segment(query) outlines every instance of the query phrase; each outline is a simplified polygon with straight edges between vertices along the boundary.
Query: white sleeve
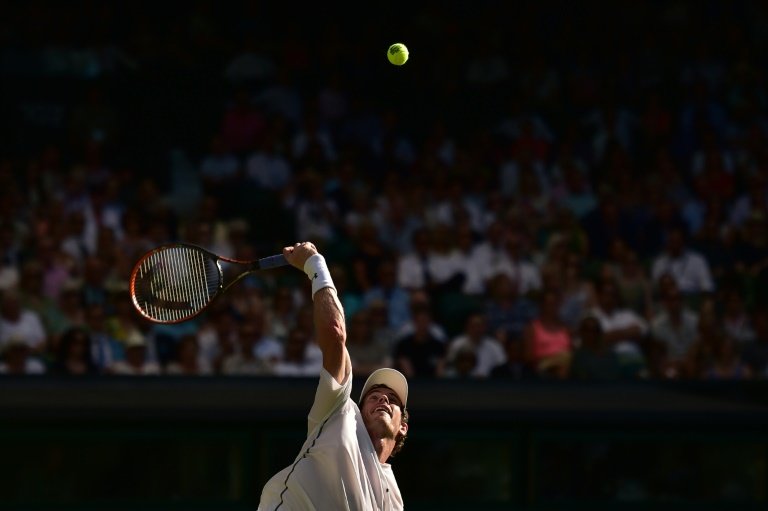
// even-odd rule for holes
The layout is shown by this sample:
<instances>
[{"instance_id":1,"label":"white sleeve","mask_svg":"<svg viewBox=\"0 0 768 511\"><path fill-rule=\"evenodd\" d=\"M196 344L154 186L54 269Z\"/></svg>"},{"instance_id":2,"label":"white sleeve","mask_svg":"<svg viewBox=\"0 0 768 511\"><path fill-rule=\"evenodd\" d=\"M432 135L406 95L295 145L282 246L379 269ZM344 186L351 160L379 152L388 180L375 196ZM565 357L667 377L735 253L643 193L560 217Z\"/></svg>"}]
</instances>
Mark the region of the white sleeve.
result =
<instances>
[{"instance_id":1,"label":"white sleeve","mask_svg":"<svg viewBox=\"0 0 768 511\"><path fill-rule=\"evenodd\" d=\"M344 383L339 384L324 367L320 373L319 381L313 405L308 416L308 433L310 433L316 426L324 421L328 416L339 408L351 396L352 378L351 370Z\"/></svg>"}]
</instances>

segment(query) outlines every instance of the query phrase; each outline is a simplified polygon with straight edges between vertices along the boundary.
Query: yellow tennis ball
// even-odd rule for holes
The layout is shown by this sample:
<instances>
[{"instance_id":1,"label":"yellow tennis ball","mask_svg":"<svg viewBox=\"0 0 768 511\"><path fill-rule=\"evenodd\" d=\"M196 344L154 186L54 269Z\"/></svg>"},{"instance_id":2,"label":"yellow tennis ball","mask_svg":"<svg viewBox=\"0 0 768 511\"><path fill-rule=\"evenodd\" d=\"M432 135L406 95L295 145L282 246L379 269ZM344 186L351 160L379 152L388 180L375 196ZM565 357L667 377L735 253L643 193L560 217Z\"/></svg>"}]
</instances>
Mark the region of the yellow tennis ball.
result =
<instances>
[{"instance_id":1,"label":"yellow tennis ball","mask_svg":"<svg viewBox=\"0 0 768 511\"><path fill-rule=\"evenodd\" d=\"M409 56L409 52L407 48L404 44L400 43L395 43L390 46L387 52L387 56L390 63L394 64L399 66L404 64L408 60Z\"/></svg>"}]
</instances>

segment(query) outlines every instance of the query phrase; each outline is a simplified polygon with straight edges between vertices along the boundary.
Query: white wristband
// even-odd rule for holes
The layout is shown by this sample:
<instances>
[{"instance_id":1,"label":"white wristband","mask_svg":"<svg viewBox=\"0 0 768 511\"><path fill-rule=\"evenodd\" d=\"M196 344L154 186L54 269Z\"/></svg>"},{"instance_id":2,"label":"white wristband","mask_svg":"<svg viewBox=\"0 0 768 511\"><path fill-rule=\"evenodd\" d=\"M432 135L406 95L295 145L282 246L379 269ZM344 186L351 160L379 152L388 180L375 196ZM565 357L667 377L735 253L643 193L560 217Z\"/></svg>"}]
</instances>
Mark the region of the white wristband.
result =
<instances>
[{"instance_id":1,"label":"white wristband","mask_svg":"<svg viewBox=\"0 0 768 511\"><path fill-rule=\"evenodd\" d=\"M314 254L305 261L304 270L312 283L312 297L314 298L315 293L322 288L330 287L335 290L331 275L324 258L321 254Z\"/></svg>"}]
</instances>

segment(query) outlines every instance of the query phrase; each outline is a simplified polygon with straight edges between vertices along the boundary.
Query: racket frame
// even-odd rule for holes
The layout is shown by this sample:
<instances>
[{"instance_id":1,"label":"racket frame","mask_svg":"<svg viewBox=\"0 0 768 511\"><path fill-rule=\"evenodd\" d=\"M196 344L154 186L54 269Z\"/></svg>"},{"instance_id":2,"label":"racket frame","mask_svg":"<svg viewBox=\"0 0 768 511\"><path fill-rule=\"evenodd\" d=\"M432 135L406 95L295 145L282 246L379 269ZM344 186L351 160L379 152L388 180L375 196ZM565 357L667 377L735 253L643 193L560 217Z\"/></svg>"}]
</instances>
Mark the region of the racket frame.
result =
<instances>
[{"instance_id":1,"label":"racket frame","mask_svg":"<svg viewBox=\"0 0 768 511\"><path fill-rule=\"evenodd\" d=\"M257 271L285 266L289 264L282 254L270 256L251 261L240 260L216 254L198 245L181 242L174 242L159 246L143 254L132 269L129 281L129 290L133 306L142 317L154 323L163 324L176 324L190 320L202 313L220 296L236 283L248 275ZM187 248L203 254L213 262L218 270L219 282L215 292L208 299L205 305L192 314L178 319L166 320L156 318L146 312L139 304L136 293L136 280L142 265L145 261L160 252L166 251L175 248ZM230 281L226 281L226 276L222 262L240 267L240 271Z\"/></svg>"}]
</instances>

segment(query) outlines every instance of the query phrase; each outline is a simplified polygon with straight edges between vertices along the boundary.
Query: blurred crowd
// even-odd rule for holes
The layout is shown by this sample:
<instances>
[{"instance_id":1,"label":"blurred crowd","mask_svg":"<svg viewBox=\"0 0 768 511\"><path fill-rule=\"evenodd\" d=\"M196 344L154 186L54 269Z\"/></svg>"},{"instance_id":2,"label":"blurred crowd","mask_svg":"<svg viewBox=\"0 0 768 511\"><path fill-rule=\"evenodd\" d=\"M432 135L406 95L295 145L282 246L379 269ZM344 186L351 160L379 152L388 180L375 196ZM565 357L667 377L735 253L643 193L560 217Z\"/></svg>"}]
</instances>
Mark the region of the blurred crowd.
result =
<instances>
[{"instance_id":1,"label":"blurred crowd","mask_svg":"<svg viewBox=\"0 0 768 511\"><path fill-rule=\"evenodd\" d=\"M355 28L297 20L273 25L263 3L232 3L224 16L213 2L198 1L182 14L152 22L123 4L90 6L94 32L81 35L78 18L37 2L7 8L0 72L14 90L5 97L7 145L0 153L0 374L72 374L314 376L321 370L321 356L313 338L310 286L303 274L290 268L257 273L240 282L198 318L176 325L155 325L136 314L128 293L128 274L141 253L164 243L181 240L242 261L273 254L296 241L312 240L326 257L346 313L349 351L358 376L382 366L395 366L411 377L608 380L627 379L747 379L768 377L768 88L765 57L765 8L744 12L712 2L626 7L647 24L635 38L591 26L585 13L581 29L570 27L564 13L480 2L470 28L458 29L463 9L423 7L414 17L419 33L444 34L438 44L413 38L411 61L399 69L386 63L384 51L391 41L361 22ZM536 22L560 29L560 39L534 29ZM55 90L26 88L46 81L58 85ZM30 15L38 24L12 24ZM511 30L493 33L507 19ZM456 42L474 40L470 49Z\"/></svg>"}]
</instances>

